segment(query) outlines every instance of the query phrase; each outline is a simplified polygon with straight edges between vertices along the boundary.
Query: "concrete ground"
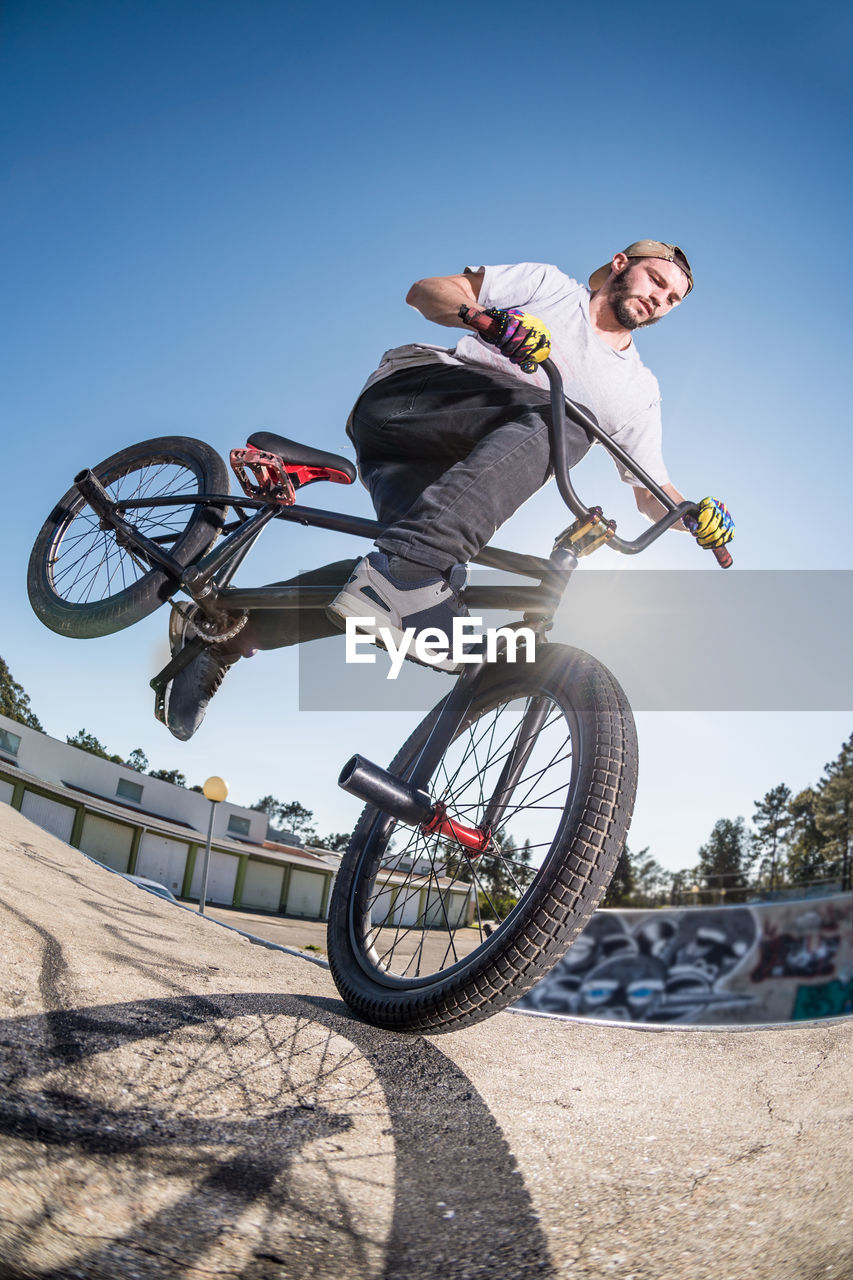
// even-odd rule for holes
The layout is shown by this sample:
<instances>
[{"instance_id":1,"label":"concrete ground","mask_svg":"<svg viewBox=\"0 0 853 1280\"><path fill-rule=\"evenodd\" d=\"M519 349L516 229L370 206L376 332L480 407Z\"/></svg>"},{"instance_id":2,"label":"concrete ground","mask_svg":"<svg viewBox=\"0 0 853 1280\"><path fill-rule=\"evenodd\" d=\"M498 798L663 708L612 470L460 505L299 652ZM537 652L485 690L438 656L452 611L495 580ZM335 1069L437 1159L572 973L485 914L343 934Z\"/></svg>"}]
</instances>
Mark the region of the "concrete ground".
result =
<instances>
[{"instance_id":1,"label":"concrete ground","mask_svg":"<svg viewBox=\"0 0 853 1280\"><path fill-rule=\"evenodd\" d=\"M282 946L311 951L324 957L326 953L326 926L325 922L219 907L206 904L205 914L214 919Z\"/></svg>"},{"instance_id":2,"label":"concrete ground","mask_svg":"<svg viewBox=\"0 0 853 1280\"><path fill-rule=\"evenodd\" d=\"M433 1039L390 1035L355 1020L338 998L326 970L301 958L259 948L214 923L140 892L0 804L0 1063L0 1277L4 1280L110 1280L169 1277L246 1279L525 1280L530 1276L587 1280L848 1280L853 1273L851 1020L748 1031L669 1028L657 1031L501 1014L476 1027Z\"/></svg>"},{"instance_id":3,"label":"concrete ground","mask_svg":"<svg viewBox=\"0 0 853 1280\"><path fill-rule=\"evenodd\" d=\"M266 940L282 945L310 952L324 959L326 955L326 926L325 922L206 906L205 913L222 922ZM405 931L395 938L394 930L380 931L380 939L394 940L396 972L403 972L407 961L419 953L424 966L434 964L436 968L447 963L448 935L440 930L432 930L423 935L415 930ZM455 931L453 938L454 954L460 958L468 955L480 942L480 932L474 928Z\"/></svg>"}]
</instances>

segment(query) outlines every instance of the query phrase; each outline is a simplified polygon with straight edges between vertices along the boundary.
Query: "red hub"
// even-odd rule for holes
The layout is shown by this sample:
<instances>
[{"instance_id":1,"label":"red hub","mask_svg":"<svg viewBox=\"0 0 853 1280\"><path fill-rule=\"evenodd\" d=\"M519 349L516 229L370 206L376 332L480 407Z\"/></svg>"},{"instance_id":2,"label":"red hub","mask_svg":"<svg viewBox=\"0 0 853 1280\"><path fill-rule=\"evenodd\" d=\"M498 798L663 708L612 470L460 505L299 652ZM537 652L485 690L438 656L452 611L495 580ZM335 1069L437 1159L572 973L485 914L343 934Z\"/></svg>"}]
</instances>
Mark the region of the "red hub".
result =
<instances>
[{"instance_id":1,"label":"red hub","mask_svg":"<svg viewBox=\"0 0 853 1280\"><path fill-rule=\"evenodd\" d=\"M448 817L446 807L438 801L435 806L435 812L430 822L422 825L420 830L425 834L436 834L453 840L464 848L471 858L481 856L488 848L491 841L491 831L484 831L479 828L467 826L454 818Z\"/></svg>"}]
</instances>

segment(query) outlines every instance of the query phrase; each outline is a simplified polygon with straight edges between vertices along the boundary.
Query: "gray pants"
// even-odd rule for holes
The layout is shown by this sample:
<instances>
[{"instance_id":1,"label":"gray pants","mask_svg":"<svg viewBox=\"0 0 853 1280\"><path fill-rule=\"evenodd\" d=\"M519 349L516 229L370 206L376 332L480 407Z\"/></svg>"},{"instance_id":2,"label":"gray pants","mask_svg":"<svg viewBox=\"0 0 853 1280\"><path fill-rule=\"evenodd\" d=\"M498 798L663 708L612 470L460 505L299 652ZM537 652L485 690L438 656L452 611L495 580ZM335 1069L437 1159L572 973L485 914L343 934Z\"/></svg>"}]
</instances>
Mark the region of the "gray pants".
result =
<instances>
[{"instance_id":1,"label":"gray pants","mask_svg":"<svg viewBox=\"0 0 853 1280\"><path fill-rule=\"evenodd\" d=\"M548 393L513 376L433 363L403 370L371 386L357 401L348 430L355 445L360 476L368 488L379 520L391 527L377 541L378 548L444 571L459 563L466 563L485 545L516 509L548 480L551 469L549 441L550 401ZM253 611L234 648L239 652L283 646L337 633L322 609L299 611ZM345 560L290 580L291 584L345 582L353 563ZM568 465L575 465L589 449L590 441L581 429L569 422L567 444Z\"/></svg>"},{"instance_id":2,"label":"gray pants","mask_svg":"<svg viewBox=\"0 0 853 1280\"><path fill-rule=\"evenodd\" d=\"M456 563L468 563L518 507L545 483L551 471L549 441L550 402L548 393L513 376L435 363L403 370L373 385L358 400L349 430L355 445L361 478L369 490L379 519L392 527L376 541L380 549L445 571ZM584 432L569 423L568 464L576 464L591 445Z\"/></svg>"}]
</instances>

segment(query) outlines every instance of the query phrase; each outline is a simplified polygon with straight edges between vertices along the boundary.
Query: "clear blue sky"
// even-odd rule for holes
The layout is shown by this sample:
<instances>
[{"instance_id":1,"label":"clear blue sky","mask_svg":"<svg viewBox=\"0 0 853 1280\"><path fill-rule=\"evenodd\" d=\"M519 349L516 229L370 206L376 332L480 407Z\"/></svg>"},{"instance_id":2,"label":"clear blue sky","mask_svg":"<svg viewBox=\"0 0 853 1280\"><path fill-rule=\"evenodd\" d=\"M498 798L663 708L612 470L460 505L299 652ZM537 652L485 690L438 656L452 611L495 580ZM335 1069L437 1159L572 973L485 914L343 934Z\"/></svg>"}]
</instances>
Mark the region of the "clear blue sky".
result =
<instances>
[{"instance_id":1,"label":"clear blue sky","mask_svg":"<svg viewBox=\"0 0 853 1280\"><path fill-rule=\"evenodd\" d=\"M409 730L411 715L299 712L294 653L263 654L233 671L195 740L182 746L153 720L147 681L165 658L165 612L111 639L66 641L40 627L25 600L28 550L43 519L76 471L139 439L174 432L204 438L224 453L261 427L344 452L343 422L359 387L386 347L417 339L453 342L403 303L412 280L482 262L547 261L581 278L634 238L653 236L682 243L695 267L697 287L684 308L639 341L664 390L665 452L674 482L693 497L718 492L736 515L739 568L849 568L850 410L849 406L851 7L839 4L594 5L295 6L270 0L5 0L0 28L4 271L2 418L5 447L1 651L49 732L60 738L84 726L120 754L142 745L153 764L182 769L193 782L221 772L241 803L269 792L308 804L324 831L351 826L359 806L333 786L338 767L353 749L384 760ZM716 817L750 813L753 801L782 780L797 788L815 780L851 730L851 714L641 714L641 796L631 840L672 868L690 865ZM274 528L240 578L257 583L362 550L355 541ZM548 491L516 515L500 544L545 552L562 514ZM583 463L577 485L632 530L630 495L603 457ZM633 566L717 572L686 538L671 535ZM315 488L310 501L370 514L363 491ZM737 644L736 619L698 618L697 626L720 628L721 646ZM721 758L707 773L691 764L691 746Z\"/></svg>"}]
</instances>

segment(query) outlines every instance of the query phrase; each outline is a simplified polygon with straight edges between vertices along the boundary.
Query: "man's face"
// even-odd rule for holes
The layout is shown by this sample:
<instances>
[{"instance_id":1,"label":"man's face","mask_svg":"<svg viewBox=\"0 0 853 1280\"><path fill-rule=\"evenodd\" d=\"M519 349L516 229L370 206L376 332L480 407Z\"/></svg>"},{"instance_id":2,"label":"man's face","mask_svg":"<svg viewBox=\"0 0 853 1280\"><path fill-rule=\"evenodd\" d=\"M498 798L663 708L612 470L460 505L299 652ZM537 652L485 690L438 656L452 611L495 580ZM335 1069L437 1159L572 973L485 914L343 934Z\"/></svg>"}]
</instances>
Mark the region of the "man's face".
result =
<instances>
[{"instance_id":1,"label":"man's face","mask_svg":"<svg viewBox=\"0 0 853 1280\"><path fill-rule=\"evenodd\" d=\"M689 284L686 274L674 263L658 258L629 259L623 269L610 279L609 300L618 323L629 331L656 323L684 298Z\"/></svg>"}]
</instances>

